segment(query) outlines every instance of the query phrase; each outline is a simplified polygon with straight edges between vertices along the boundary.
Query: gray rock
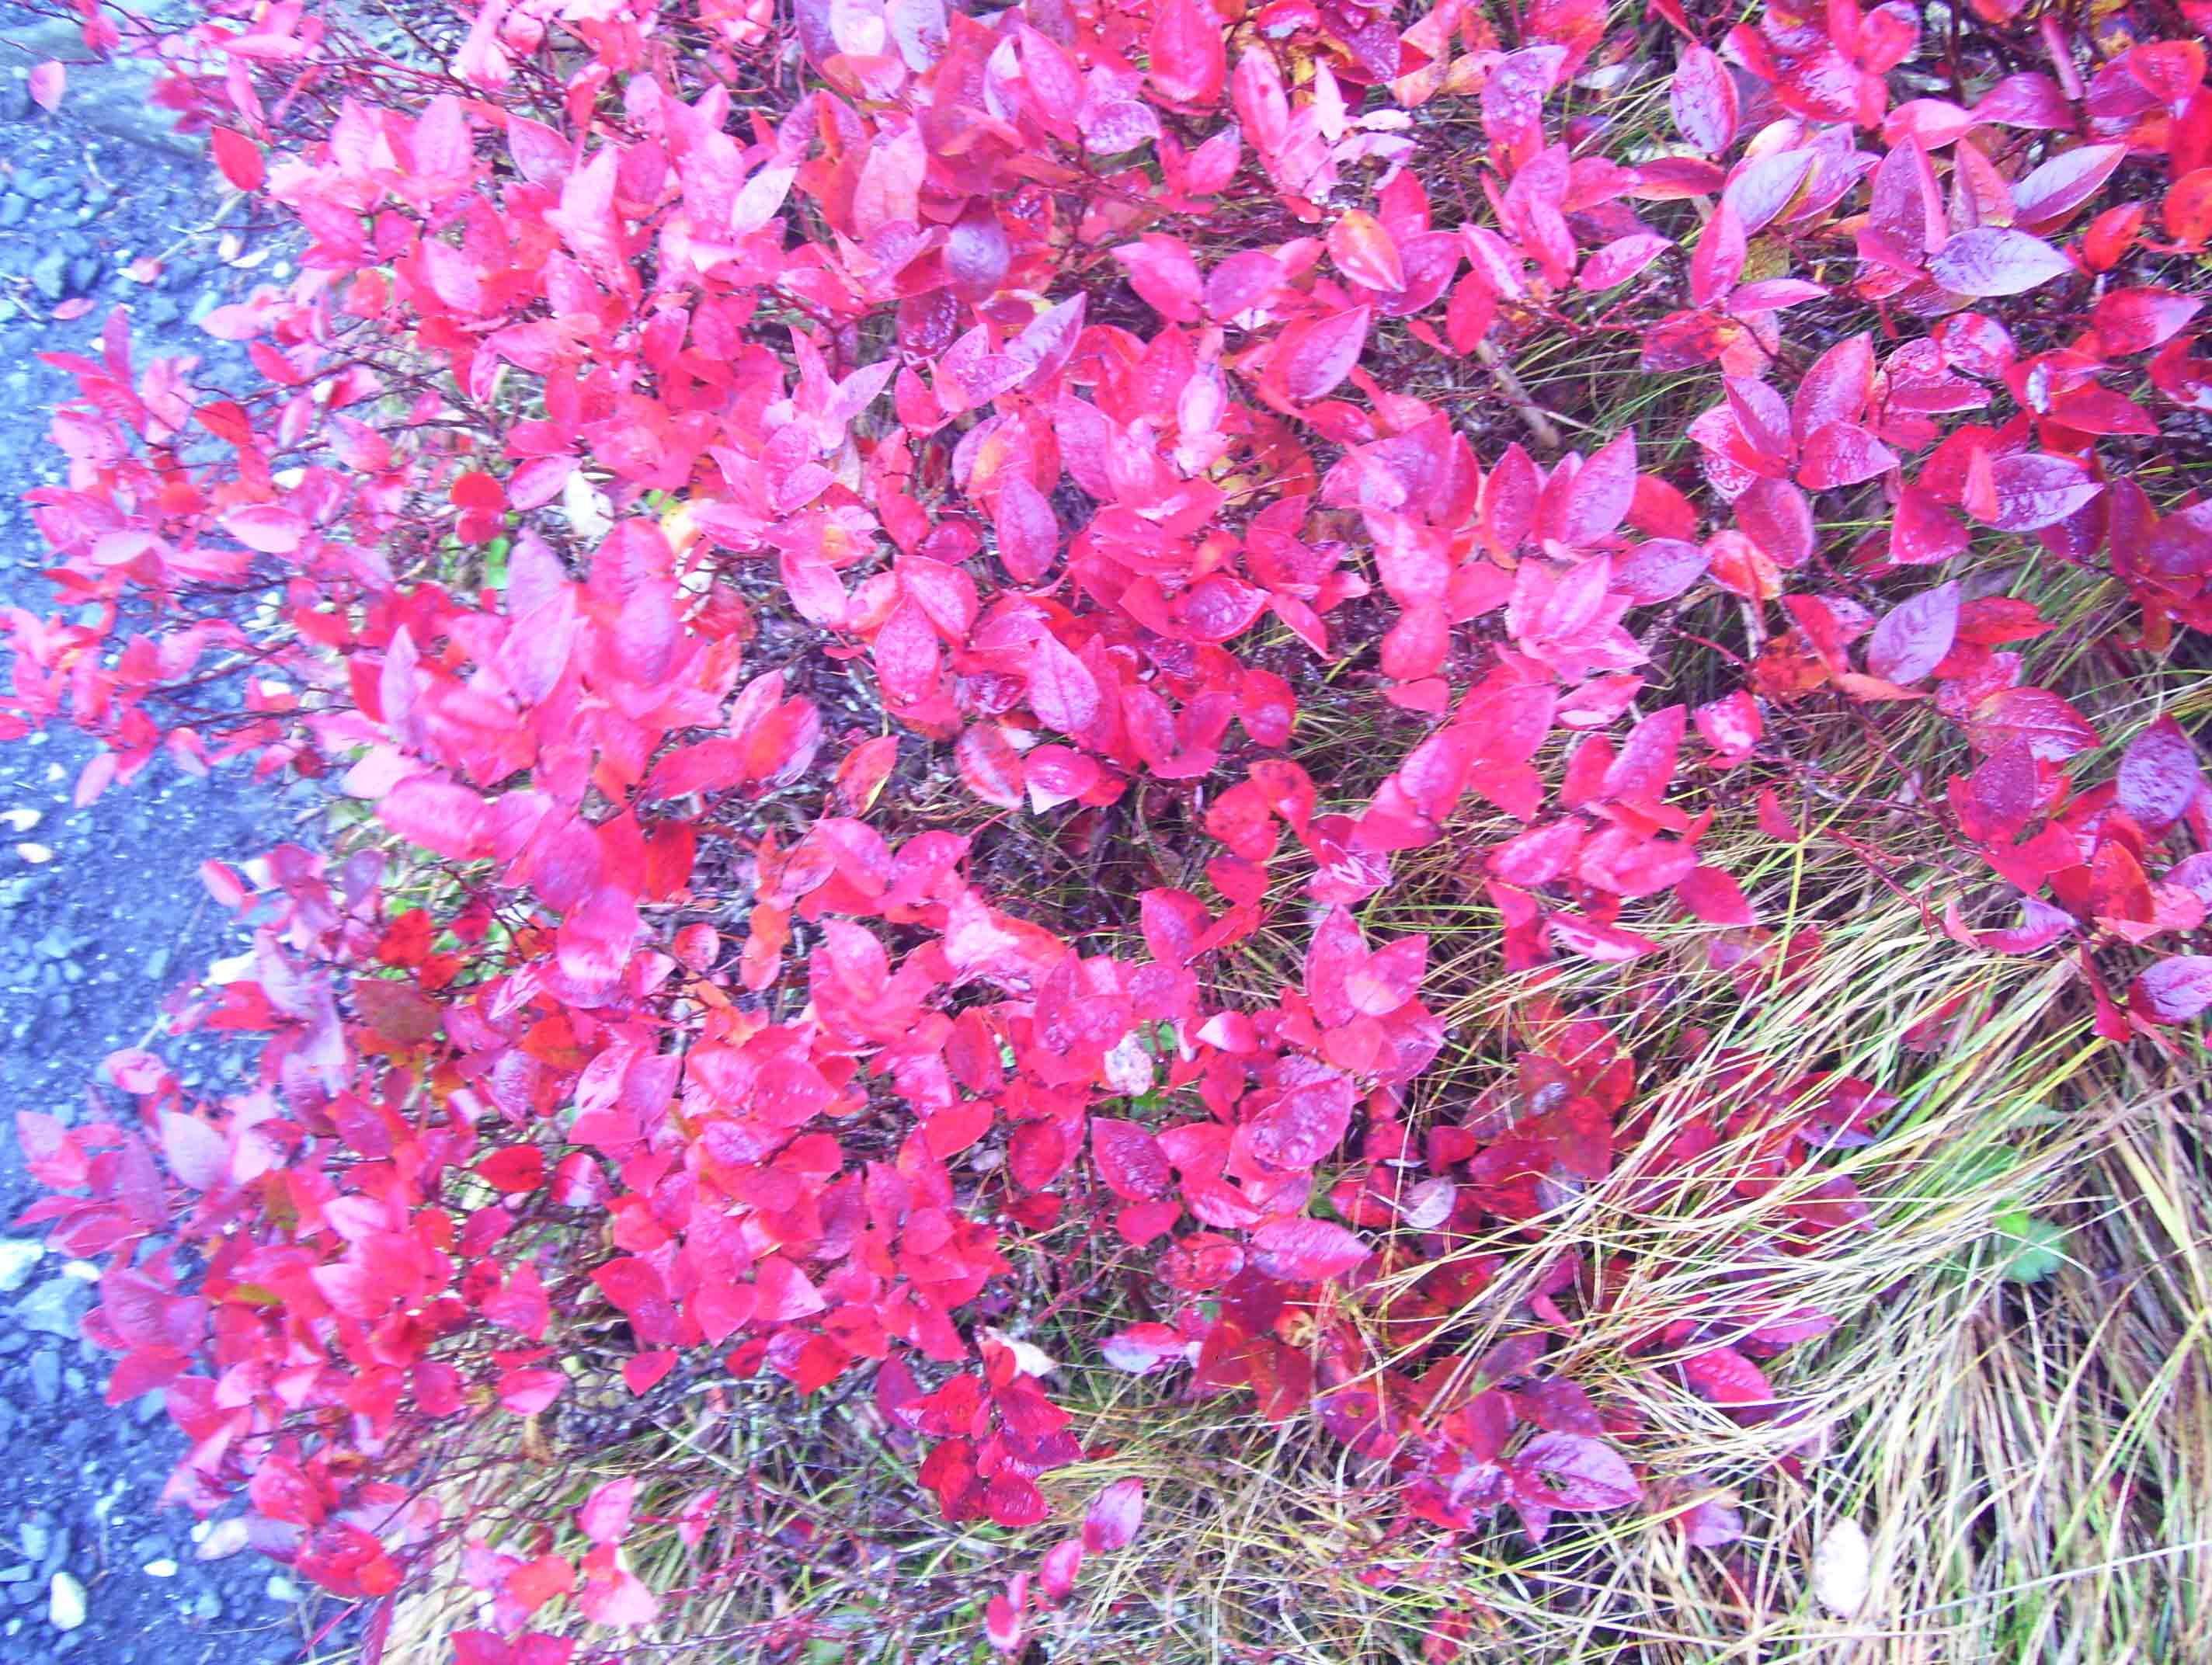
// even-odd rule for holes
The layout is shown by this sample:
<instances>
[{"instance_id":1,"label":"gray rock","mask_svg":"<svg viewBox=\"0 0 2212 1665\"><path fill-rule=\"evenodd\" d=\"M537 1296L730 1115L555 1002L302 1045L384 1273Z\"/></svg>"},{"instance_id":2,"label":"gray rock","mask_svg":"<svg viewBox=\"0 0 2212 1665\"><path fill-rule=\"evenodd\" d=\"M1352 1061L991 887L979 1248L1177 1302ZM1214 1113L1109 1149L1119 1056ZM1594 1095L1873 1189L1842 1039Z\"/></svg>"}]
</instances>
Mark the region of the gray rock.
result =
<instances>
[{"instance_id":1,"label":"gray rock","mask_svg":"<svg viewBox=\"0 0 2212 1665\"><path fill-rule=\"evenodd\" d=\"M58 1401L60 1389L61 1363L58 1350L49 1346L34 1354L28 1368L33 1395L38 1403L50 1407Z\"/></svg>"},{"instance_id":2,"label":"gray rock","mask_svg":"<svg viewBox=\"0 0 2212 1665\"><path fill-rule=\"evenodd\" d=\"M43 1518L34 1518L22 1522L19 1528L18 1540L24 1555L33 1564L42 1563L50 1553L55 1540L51 1524Z\"/></svg>"},{"instance_id":3,"label":"gray rock","mask_svg":"<svg viewBox=\"0 0 2212 1665\"><path fill-rule=\"evenodd\" d=\"M27 199L12 191L0 196L0 227L11 227L21 223L29 210Z\"/></svg>"},{"instance_id":4,"label":"gray rock","mask_svg":"<svg viewBox=\"0 0 2212 1665\"><path fill-rule=\"evenodd\" d=\"M47 58L71 59L64 112L74 125L135 143L186 155L198 155L205 143L175 132L173 113L155 104L150 93L157 66L137 59L121 58L105 64L84 64L82 25L74 17L37 18L10 17L0 33L15 49L14 61L34 63ZM0 82L0 117L22 120L30 115L27 88L21 78L11 75ZM21 115L7 114L19 99L23 107Z\"/></svg>"},{"instance_id":5,"label":"gray rock","mask_svg":"<svg viewBox=\"0 0 2212 1665\"><path fill-rule=\"evenodd\" d=\"M33 262L29 273L30 281L39 295L49 301L58 301L66 296L68 285L68 258L59 250L50 250Z\"/></svg>"},{"instance_id":6,"label":"gray rock","mask_svg":"<svg viewBox=\"0 0 2212 1665\"><path fill-rule=\"evenodd\" d=\"M67 1277L50 1278L15 1305L17 1320L27 1330L70 1340L79 1339L82 1318L94 1302L91 1287L81 1279Z\"/></svg>"},{"instance_id":7,"label":"gray rock","mask_svg":"<svg viewBox=\"0 0 2212 1665\"><path fill-rule=\"evenodd\" d=\"M0 1292L12 1293L21 1288L45 1253L44 1244L34 1239L0 1238Z\"/></svg>"}]
</instances>

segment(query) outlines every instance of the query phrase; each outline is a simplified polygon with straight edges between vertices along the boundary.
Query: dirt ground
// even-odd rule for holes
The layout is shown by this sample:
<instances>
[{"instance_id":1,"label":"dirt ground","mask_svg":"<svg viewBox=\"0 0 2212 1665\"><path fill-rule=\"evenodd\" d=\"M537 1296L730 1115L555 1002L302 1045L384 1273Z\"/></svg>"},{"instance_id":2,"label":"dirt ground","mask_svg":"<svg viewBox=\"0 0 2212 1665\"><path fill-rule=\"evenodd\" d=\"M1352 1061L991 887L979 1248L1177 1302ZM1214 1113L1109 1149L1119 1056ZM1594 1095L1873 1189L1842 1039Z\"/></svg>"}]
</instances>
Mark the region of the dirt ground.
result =
<instances>
[{"instance_id":1,"label":"dirt ground","mask_svg":"<svg viewBox=\"0 0 2212 1665\"><path fill-rule=\"evenodd\" d=\"M241 1049L160 1036L162 997L242 943L198 878L204 860L243 861L289 836L302 806L230 772L199 780L162 763L82 810L71 807L73 785L93 749L73 730L58 730L0 748L0 812L11 812L0 846L0 1657L17 1665L67 1659L91 1665L251 1665L313 1657L315 1624L282 1570L252 1554L202 1560L189 1512L159 1506L161 1486L182 1446L155 1396L120 1408L104 1404L105 1358L76 1336L89 1285L12 1221L37 1193L13 1141L13 1111L84 1116L90 1073L113 1049L147 1043L170 1058L187 1081L217 1089L250 1058ZM70 95L53 116L35 108L26 91L27 53L0 52L0 608L46 609L45 552L21 493L63 477L62 456L46 443L47 408L74 391L71 377L38 358L41 351L88 350L113 306L128 307L140 355L198 352L218 376L224 362L194 317L271 278L282 261L223 244L213 170L130 118L143 84L125 72L72 67ZM159 273L137 282L125 269L144 255L161 260ZM0 7L0 46L15 43L10 19Z\"/></svg>"}]
</instances>

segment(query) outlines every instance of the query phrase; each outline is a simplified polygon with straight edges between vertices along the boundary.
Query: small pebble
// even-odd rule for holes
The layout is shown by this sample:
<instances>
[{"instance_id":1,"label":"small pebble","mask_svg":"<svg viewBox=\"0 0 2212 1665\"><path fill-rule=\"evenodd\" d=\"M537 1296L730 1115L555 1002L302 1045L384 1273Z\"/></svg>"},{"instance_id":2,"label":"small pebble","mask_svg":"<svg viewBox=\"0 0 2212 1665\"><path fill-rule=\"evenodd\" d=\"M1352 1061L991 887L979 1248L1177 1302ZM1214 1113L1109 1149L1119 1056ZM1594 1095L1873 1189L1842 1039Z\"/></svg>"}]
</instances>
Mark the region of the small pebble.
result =
<instances>
[{"instance_id":1,"label":"small pebble","mask_svg":"<svg viewBox=\"0 0 2212 1665\"><path fill-rule=\"evenodd\" d=\"M73 1631L84 1624L87 1615L86 1595L83 1587L75 1577L66 1572L54 1574L50 1584L49 1620L54 1628L65 1632Z\"/></svg>"}]
</instances>

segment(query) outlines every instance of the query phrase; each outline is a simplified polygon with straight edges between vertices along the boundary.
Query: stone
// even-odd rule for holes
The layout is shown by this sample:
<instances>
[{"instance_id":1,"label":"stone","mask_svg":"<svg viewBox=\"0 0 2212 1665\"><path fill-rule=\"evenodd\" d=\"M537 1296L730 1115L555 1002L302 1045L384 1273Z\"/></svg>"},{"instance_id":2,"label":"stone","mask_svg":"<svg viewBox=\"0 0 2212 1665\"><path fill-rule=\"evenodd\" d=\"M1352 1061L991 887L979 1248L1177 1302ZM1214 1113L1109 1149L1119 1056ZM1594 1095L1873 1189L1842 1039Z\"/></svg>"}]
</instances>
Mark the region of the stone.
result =
<instances>
[{"instance_id":1,"label":"stone","mask_svg":"<svg viewBox=\"0 0 2212 1665\"><path fill-rule=\"evenodd\" d=\"M68 1340L76 1340L81 1334L81 1320L94 1301L92 1289L81 1279L64 1276L47 1279L15 1305L15 1316L25 1329Z\"/></svg>"},{"instance_id":2,"label":"stone","mask_svg":"<svg viewBox=\"0 0 2212 1665\"><path fill-rule=\"evenodd\" d=\"M0 1292L13 1293L22 1287L45 1253L44 1245L35 1239L0 1238Z\"/></svg>"},{"instance_id":3,"label":"stone","mask_svg":"<svg viewBox=\"0 0 2212 1665\"><path fill-rule=\"evenodd\" d=\"M85 1623L87 1616L86 1594L83 1586L72 1574L58 1571L50 1583L49 1621L54 1628L65 1632L75 1630Z\"/></svg>"},{"instance_id":4,"label":"stone","mask_svg":"<svg viewBox=\"0 0 2212 1665\"><path fill-rule=\"evenodd\" d=\"M34 1397L40 1405L50 1406L56 1402L59 1395L62 1367L58 1351L49 1346L33 1355L28 1369Z\"/></svg>"},{"instance_id":5,"label":"stone","mask_svg":"<svg viewBox=\"0 0 2212 1665\"><path fill-rule=\"evenodd\" d=\"M33 288L40 296L51 302L64 299L68 291L69 258L58 250L49 250L33 262L28 275Z\"/></svg>"}]
</instances>

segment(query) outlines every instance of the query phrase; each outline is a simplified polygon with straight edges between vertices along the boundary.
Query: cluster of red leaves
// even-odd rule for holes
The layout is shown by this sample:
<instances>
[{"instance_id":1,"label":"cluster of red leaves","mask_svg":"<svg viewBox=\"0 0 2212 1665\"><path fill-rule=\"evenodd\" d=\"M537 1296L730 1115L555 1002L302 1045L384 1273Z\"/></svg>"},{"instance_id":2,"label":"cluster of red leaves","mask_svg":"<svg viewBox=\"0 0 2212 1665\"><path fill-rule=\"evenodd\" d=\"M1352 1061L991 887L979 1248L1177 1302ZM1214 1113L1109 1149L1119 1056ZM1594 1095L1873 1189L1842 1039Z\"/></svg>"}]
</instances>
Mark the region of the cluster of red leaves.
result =
<instances>
[{"instance_id":1,"label":"cluster of red leaves","mask_svg":"<svg viewBox=\"0 0 2212 1665\"><path fill-rule=\"evenodd\" d=\"M91 1333L122 1351L113 1397L161 1388L192 1445L172 1492L204 1510L244 1490L261 1545L335 1591L377 1597L448 1523L392 1480L441 1427L544 1413L567 1390L555 1312L593 1292L628 1319L638 1394L698 1348L811 1392L863 1370L948 1516L1033 1524L1084 1432L980 1318L1011 1308L1008 1234L1107 1234L1144 1255L1170 1318L1098 1338L1109 1362L1323 1423L1393 1474L1405 1514L1453 1528L1638 1502L1633 1425L1547 1367L1548 1344L1606 1308L1613 1269L1555 1255L1525 1300L1525 1330L1480 1358L1452 1351L1450 1320L1500 1269L1466 1251L1607 1178L1647 1132L1637 1068L1601 1012L1528 1001L1512 1082L1448 1117L1410 1119L1408 1090L1445 1039L1422 997L1426 940L1369 941L1351 913L1441 840L1502 916L1504 968L1658 953L1650 927L1690 918L1747 1001L1818 960L1818 929L1774 930L1698 842L1739 798L1772 839L1798 842L1807 771L1767 731L1776 712L1844 700L1881 720L1930 706L1965 738L1943 809L2023 922L1978 929L1953 897L1944 928L1977 949L2072 955L2111 1041L2187 1021L2212 1003L2212 825L2191 741L2168 719L2134 736L2111 779L2067 768L2106 739L2008 649L2054 629L2026 599L1911 571L1961 560L1979 528L2124 586L2142 654L2212 622L2212 502L2127 478L2131 445L2193 434L2212 399L2184 271L2212 234L2212 108L2199 5L2137 7L2094 39L1974 0L1978 58L1923 36L1912 7L1778 4L1711 41L1680 7L1610 33L1600 0L1543 0L1504 22L1473 4L1029 1L981 20L931 0L799 0L788 40L766 4L485 3L444 71L400 75L316 14L224 3L160 51L162 99L211 135L223 175L305 229L301 278L205 320L251 355L261 392L208 393L187 359L136 365L118 315L55 427L70 478L33 496L67 614L10 616L12 731L66 715L107 743L84 796L168 753L325 776L446 866L459 901L400 910L379 859L277 851L258 887L214 876L256 926L255 960L194 1016L267 1037L258 1091L200 1105L142 1054L110 1060L134 1120L22 1125L55 1237L109 1266ZM1149 790L1179 795L1212 842L1201 887L1146 890L1117 952L1087 952L970 880L970 836L902 825L902 792L929 765L1002 814L1065 823ZM1711 386L1691 471L1645 471L1634 431L1549 459L1465 432L1420 386L1425 366L1499 371L1517 343L1553 334ZM1855 1231L1866 1215L1848 1180L1801 1177L1890 1108L1874 1085L1720 1054L1693 1031L1711 1110L1680 1119L1649 1182L1749 1136L1740 1195L1788 1190L1786 1255ZM620 1559L631 1497L602 1492L582 1513L583 1559L471 1551L496 1619L463 1657L550 1665L572 1644L528 1627L556 1597L601 1624L645 1623L658 1604ZM1419 728L1367 798L1332 806L1297 757L1298 692L1262 621L1368 692L1381 734ZM1663 1328L1637 1352L1744 1419L1778 1413L1759 1362L1833 1322L1759 1299L1754 1275L1730 1324ZM1136 1530L1142 1498L1117 1486L988 1615L1002 1647ZM1741 688L1672 704L1659 647L1690 600L1719 592L1753 621ZM1272 912L1308 941L1303 981L1266 1004L1226 999L1208 969ZM194 726L163 714L216 659L251 665L240 709ZM883 731L832 732L817 672L840 664L871 682ZM1663 77L1674 136L1614 131L1600 94ZM1522 829L1484 840L1449 829L1472 795ZM1397 1291L1356 1326L1342 1285Z\"/></svg>"}]
</instances>

